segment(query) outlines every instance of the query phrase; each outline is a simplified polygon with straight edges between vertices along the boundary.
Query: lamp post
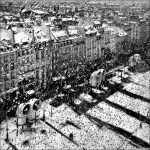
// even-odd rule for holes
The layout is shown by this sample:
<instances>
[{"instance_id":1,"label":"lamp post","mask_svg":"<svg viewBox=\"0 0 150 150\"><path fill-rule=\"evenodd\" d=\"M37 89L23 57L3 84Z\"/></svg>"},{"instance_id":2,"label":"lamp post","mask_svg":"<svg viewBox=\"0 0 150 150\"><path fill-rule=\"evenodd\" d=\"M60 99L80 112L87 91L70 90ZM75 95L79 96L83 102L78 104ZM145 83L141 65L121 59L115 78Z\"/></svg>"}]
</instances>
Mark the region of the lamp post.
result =
<instances>
[{"instance_id":1,"label":"lamp post","mask_svg":"<svg viewBox=\"0 0 150 150\"><path fill-rule=\"evenodd\" d=\"M18 137L18 115L16 118L16 122L17 130L16 134Z\"/></svg>"},{"instance_id":2,"label":"lamp post","mask_svg":"<svg viewBox=\"0 0 150 150\"><path fill-rule=\"evenodd\" d=\"M7 122L6 127L6 141L8 142L9 141L9 137L8 126L8 115L7 117L7 121L6 124Z\"/></svg>"},{"instance_id":3,"label":"lamp post","mask_svg":"<svg viewBox=\"0 0 150 150\"><path fill-rule=\"evenodd\" d=\"M45 109L43 109L43 121L45 121Z\"/></svg>"}]
</instances>

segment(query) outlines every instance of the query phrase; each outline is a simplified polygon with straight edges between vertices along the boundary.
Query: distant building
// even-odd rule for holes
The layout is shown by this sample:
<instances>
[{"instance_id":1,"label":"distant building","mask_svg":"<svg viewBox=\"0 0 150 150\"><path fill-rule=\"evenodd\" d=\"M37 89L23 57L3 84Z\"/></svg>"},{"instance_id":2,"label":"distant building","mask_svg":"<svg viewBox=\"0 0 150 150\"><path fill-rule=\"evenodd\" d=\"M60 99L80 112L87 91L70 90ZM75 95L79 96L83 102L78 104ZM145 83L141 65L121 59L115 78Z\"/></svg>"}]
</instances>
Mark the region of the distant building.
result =
<instances>
[{"instance_id":1,"label":"distant building","mask_svg":"<svg viewBox=\"0 0 150 150\"><path fill-rule=\"evenodd\" d=\"M0 97L2 97L7 96L8 98L8 93L12 93L12 92L17 90L17 82L18 84L17 75L17 69L16 71L17 65L17 49L13 48L13 46L12 45L7 43L8 42L1 42L0 45Z\"/></svg>"},{"instance_id":2,"label":"distant building","mask_svg":"<svg viewBox=\"0 0 150 150\"><path fill-rule=\"evenodd\" d=\"M147 39L149 35L149 31L148 28L149 28L147 23L144 21L141 21L137 22L130 22L132 30L131 28L131 39L130 40L134 43L139 43L139 44L143 43L146 39L146 37Z\"/></svg>"},{"instance_id":3,"label":"distant building","mask_svg":"<svg viewBox=\"0 0 150 150\"><path fill-rule=\"evenodd\" d=\"M113 53L117 53L116 45L122 42L127 36L127 32L126 32L122 29L118 27L114 26L107 26L107 24L104 28L104 38L103 47L106 48L110 49L110 52Z\"/></svg>"},{"instance_id":4,"label":"distant building","mask_svg":"<svg viewBox=\"0 0 150 150\"><path fill-rule=\"evenodd\" d=\"M131 16L136 16L140 14L141 12L141 7L137 6L132 6L128 8L128 15Z\"/></svg>"},{"instance_id":5,"label":"distant building","mask_svg":"<svg viewBox=\"0 0 150 150\"><path fill-rule=\"evenodd\" d=\"M0 77L1 81L2 80L1 84L2 88L2 94L0 95L6 96L6 93L10 93L10 90L13 91L18 89L18 83L23 81L25 79L26 83L24 84L25 88L31 88L37 87L35 88L41 87L45 87L48 79L52 74L52 43L50 39L49 27L46 26L36 27L37 26L30 28L17 28L16 33L11 30L1 30L2 35L3 33L3 38L1 38L2 43L1 44L1 53L0 57L1 62L0 69L2 73L8 73L6 74L1 74L6 78ZM9 41L9 45L4 41ZM6 83L9 82L10 84Z\"/></svg>"},{"instance_id":6,"label":"distant building","mask_svg":"<svg viewBox=\"0 0 150 150\"><path fill-rule=\"evenodd\" d=\"M99 32L98 31L99 26L96 26L97 28L98 29L94 28L94 27L93 23L90 23L86 22L78 26L78 28L80 32L84 37L85 38L86 54L86 61L92 61L98 58L99 58L99 57L101 54L101 44L100 39L101 41L101 36Z\"/></svg>"},{"instance_id":7,"label":"distant building","mask_svg":"<svg viewBox=\"0 0 150 150\"><path fill-rule=\"evenodd\" d=\"M67 28L60 30L62 29L57 29L55 28L51 30L51 39L53 39L54 43L54 47L52 57L53 68L53 72L55 72L55 75L62 74L64 75L66 71L67 68L67 70L69 69L71 70L73 65L77 64L84 61L85 55L85 44L84 37L79 33L77 29L73 27L74 28L70 27L72 28Z\"/></svg>"}]
</instances>

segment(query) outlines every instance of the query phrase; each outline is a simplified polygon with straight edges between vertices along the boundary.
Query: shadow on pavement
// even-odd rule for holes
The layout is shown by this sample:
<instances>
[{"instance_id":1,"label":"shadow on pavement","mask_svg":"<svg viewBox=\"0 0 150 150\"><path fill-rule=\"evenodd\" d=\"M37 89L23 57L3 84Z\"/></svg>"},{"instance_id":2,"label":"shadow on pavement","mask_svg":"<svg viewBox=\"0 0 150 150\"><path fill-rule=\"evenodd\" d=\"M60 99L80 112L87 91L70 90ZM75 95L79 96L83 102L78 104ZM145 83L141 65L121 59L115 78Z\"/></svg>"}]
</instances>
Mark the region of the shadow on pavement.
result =
<instances>
[{"instance_id":1,"label":"shadow on pavement","mask_svg":"<svg viewBox=\"0 0 150 150\"><path fill-rule=\"evenodd\" d=\"M13 143L8 140L10 139L6 140L8 139L5 139L5 142L9 144L10 147L14 150L19 150Z\"/></svg>"},{"instance_id":2,"label":"shadow on pavement","mask_svg":"<svg viewBox=\"0 0 150 150\"><path fill-rule=\"evenodd\" d=\"M150 148L150 144L137 137L132 135L133 134L127 131L125 131L125 130L110 124L106 122L104 122L99 119L88 114L85 114L85 115L89 120L93 122L93 121L96 122L101 125L105 126L109 129L110 129L115 132L120 134L121 135L122 135L133 142L134 143L141 146L146 148Z\"/></svg>"},{"instance_id":3,"label":"shadow on pavement","mask_svg":"<svg viewBox=\"0 0 150 150\"><path fill-rule=\"evenodd\" d=\"M74 144L78 146L79 146L75 141L71 140L70 139L70 138L57 129L50 124L49 122L41 120L42 121L50 127L60 134Z\"/></svg>"},{"instance_id":4,"label":"shadow on pavement","mask_svg":"<svg viewBox=\"0 0 150 150\"><path fill-rule=\"evenodd\" d=\"M72 125L74 127L78 129L82 129L80 127L71 121L67 120L66 122L68 125Z\"/></svg>"},{"instance_id":5,"label":"shadow on pavement","mask_svg":"<svg viewBox=\"0 0 150 150\"><path fill-rule=\"evenodd\" d=\"M133 117L139 120L147 123L150 124L150 119L149 119L146 117L133 111L126 108L117 104L110 101L106 99L105 102L111 106L116 108L120 110L128 115Z\"/></svg>"},{"instance_id":6,"label":"shadow on pavement","mask_svg":"<svg viewBox=\"0 0 150 150\"><path fill-rule=\"evenodd\" d=\"M141 99L142 101L150 103L150 99L144 97L130 92L126 90L121 89L121 90L118 91L120 92L127 95L136 99L137 97L137 99Z\"/></svg>"}]
</instances>

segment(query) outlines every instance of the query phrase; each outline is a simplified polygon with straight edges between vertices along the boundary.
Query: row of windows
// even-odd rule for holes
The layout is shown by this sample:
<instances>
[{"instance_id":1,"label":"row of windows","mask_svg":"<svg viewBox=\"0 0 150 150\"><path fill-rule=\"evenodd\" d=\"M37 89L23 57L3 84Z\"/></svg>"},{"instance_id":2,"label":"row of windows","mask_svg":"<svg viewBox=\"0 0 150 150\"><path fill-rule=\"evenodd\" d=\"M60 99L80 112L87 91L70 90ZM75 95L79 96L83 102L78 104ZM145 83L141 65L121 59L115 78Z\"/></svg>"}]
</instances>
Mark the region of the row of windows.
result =
<instances>
[{"instance_id":1,"label":"row of windows","mask_svg":"<svg viewBox=\"0 0 150 150\"><path fill-rule=\"evenodd\" d=\"M46 55L45 56L45 51L41 51L41 59L44 59ZM40 59L40 52L37 52L36 55L36 60Z\"/></svg>"},{"instance_id":2,"label":"row of windows","mask_svg":"<svg viewBox=\"0 0 150 150\"><path fill-rule=\"evenodd\" d=\"M24 57L20 59L18 59L18 65L23 65L29 63L33 63L34 61L34 56L32 55L33 56L25 57Z\"/></svg>"},{"instance_id":3,"label":"row of windows","mask_svg":"<svg viewBox=\"0 0 150 150\"><path fill-rule=\"evenodd\" d=\"M4 65L0 64L0 74L5 72L9 72L9 70L14 70L15 68L15 63L9 63L11 64L6 64Z\"/></svg>"},{"instance_id":4,"label":"row of windows","mask_svg":"<svg viewBox=\"0 0 150 150\"><path fill-rule=\"evenodd\" d=\"M16 61L16 55L15 54L11 54L6 56L0 57L0 64L7 63L11 61ZM23 56L30 54L30 55L34 53L33 52L32 49L30 53L27 53L30 51L26 50L22 50L24 51L19 51L18 53L18 57ZM41 56L42 59L45 58L45 51L43 51L45 50L41 51ZM37 59L41 58L40 57L40 53L38 52L37 51L36 58ZM46 54L49 58L49 51L46 51ZM27 56L27 64L29 62L29 58ZM25 63L24 61L23 63Z\"/></svg>"},{"instance_id":5,"label":"row of windows","mask_svg":"<svg viewBox=\"0 0 150 150\"><path fill-rule=\"evenodd\" d=\"M18 56L19 57L27 55L33 54L33 49L28 49L30 50L22 50L21 52L21 50L17 52Z\"/></svg>"},{"instance_id":6,"label":"row of windows","mask_svg":"<svg viewBox=\"0 0 150 150\"><path fill-rule=\"evenodd\" d=\"M41 75L42 78L45 78L45 68L42 68ZM39 79L40 77L40 71L38 69L36 72L36 79Z\"/></svg>"},{"instance_id":7,"label":"row of windows","mask_svg":"<svg viewBox=\"0 0 150 150\"><path fill-rule=\"evenodd\" d=\"M0 65L2 63L6 63L10 61L15 61L16 59L16 55L15 54L11 54L9 55L5 55L7 56L0 57Z\"/></svg>"},{"instance_id":8,"label":"row of windows","mask_svg":"<svg viewBox=\"0 0 150 150\"><path fill-rule=\"evenodd\" d=\"M67 40L69 41L65 41L60 43L55 44L54 48L57 49L61 47L68 46L66 45L71 45L72 43L72 41L71 40Z\"/></svg>"},{"instance_id":9,"label":"row of windows","mask_svg":"<svg viewBox=\"0 0 150 150\"><path fill-rule=\"evenodd\" d=\"M1 73L0 78L1 83L3 81L7 81L11 79L15 79L16 77L16 73L14 72L12 72L8 74L4 74L2 75Z\"/></svg>"},{"instance_id":10,"label":"row of windows","mask_svg":"<svg viewBox=\"0 0 150 150\"><path fill-rule=\"evenodd\" d=\"M61 52L64 53L70 53L71 51L71 47L68 47L60 49L60 54Z\"/></svg>"},{"instance_id":11,"label":"row of windows","mask_svg":"<svg viewBox=\"0 0 150 150\"><path fill-rule=\"evenodd\" d=\"M16 83L13 79L10 83L10 81L5 82L5 84L0 84L0 93L2 93L2 90L7 91L11 89L16 87Z\"/></svg>"},{"instance_id":12,"label":"row of windows","mask_svg":"<svg viewBox=\"0 0 150 150\"><path fill-rule=\"evenodd\" d=\"M52 47L53 46L53 42L55 41L52 40L47 42L45 41L44 41L41 43L36 43L34 47L37 49L41 49L48 48L51 46Z\"/></svg>"},{"instance_id":13,"label":"row of windows","mask_svg":"<svg viewBox=\"0 0 150 150\"><path fill-rule=\"evenodd\" d=\"M18 69L18 73L21 74L29 72L35 70L35 65L27 65L25 66L23 68L23 66Z\"/></svg>"}]
</instances>

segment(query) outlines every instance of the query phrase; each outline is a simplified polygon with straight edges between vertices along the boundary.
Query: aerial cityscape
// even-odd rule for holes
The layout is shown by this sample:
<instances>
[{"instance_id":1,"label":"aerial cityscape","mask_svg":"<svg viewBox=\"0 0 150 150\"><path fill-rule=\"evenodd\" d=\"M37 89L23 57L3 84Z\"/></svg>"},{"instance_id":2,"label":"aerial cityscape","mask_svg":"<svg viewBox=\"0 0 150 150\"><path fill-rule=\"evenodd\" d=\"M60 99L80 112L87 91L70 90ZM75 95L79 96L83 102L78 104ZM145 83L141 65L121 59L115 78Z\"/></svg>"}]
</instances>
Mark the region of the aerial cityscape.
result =
<instances>
[{"instance_id":1,"label":"aerial cityscape","mask_svg":"<svg viewBox=\"0 0 150 150\"><path fill-rule=\"evenodd\" d=\"M66 0L4 0L0 2L0 150L39 150L44 149L50 150L59 149L71 150L108 149L120 150L133 149L150 149L150 0L144 0Z\"/></svg>"}]
</instances>

